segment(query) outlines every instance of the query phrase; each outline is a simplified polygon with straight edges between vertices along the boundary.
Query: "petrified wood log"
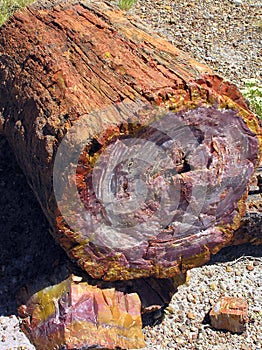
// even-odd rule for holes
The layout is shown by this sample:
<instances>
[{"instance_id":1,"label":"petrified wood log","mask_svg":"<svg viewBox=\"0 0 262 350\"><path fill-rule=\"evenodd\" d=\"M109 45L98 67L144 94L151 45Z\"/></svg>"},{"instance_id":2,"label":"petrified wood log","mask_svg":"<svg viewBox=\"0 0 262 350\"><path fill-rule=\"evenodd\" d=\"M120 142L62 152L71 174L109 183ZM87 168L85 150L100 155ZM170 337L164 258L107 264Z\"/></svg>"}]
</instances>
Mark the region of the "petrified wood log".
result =
<instances>
[{"instance_id":1,"label":"petrified wood log","mask_svg":"<svg viewBox=\"0 0 262 350\"><path fill-rule=\"evenodd\" d=\"M47 7L36 4L15 14L9 22L0 29L0 108L2 129L9 141L25 174L54 230L54 236L67 253L72 258L93 277L108 280L129 279L148 276L169 277L209 261L210 255L229 243L244 214L249 182L261 158L262 138L258 120L250 111L236 87L213 75L210 69L198 63L155 34L136 19L130 18L105 3L82 1Z\"/></svg>"}]
</instances>

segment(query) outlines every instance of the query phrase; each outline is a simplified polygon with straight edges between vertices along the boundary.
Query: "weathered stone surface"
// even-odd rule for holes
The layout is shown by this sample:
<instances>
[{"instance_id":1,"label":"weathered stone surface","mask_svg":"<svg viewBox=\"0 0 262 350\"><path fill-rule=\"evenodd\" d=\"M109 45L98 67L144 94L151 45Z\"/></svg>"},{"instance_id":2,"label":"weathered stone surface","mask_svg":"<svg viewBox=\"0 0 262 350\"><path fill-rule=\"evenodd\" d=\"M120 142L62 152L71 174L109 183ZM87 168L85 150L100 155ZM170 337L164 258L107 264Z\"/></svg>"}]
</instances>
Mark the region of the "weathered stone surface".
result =
<instances>
[{"instance_id":1,"label":"weathered stone surface","mask_svg":"<svg viewBox=\"0 0 262 350\"><path fill-rule=\"evenodd\" d=\"M26 305L22 305L19 309L20 316L23 318L22 329L27 335L38 350L50 350L59 349L63 347L67 349L96 348L106 348L111 349L120 348L125 349L134 348L141 348L145 346L142 330L141 311L141 304L138 295L134 293L130 294L125 294L114 289L101 289L81 281L74 276L57 285L43 289L31 297Z\"/></svg>"},{"instance_id":2,"label":"weathered stone surface","mask_svg":"<svg viewBox=\"0 0 262 350\"><path fill-rule=\"evenodd\" d=\"M249 110L243 98L235 86L212 74L209 68L199 64L155 34L136 19L129 18L102 2L69 1L54 7L45 7L38 3L18 13L0 29L0 100L1 128L8 139L26 176L54 230L54 236L70 257L93 277L111 281L153 276L164 278L171 277L208 261L211 255L229 243L244 214L249 182L261 158L261 129L257 119ZM70 156L79 155L74 162ZM59 189L54 196L54 187Z\"/></svg>"},{"instance_id":3,"label":"weathered stone surface","mask_svg":"<svg viewBox=\"0 0 262 350\"><path fill-rule=\"evenodd\" d=\"M242 333L246 328L246 324L248 320L248 305L246 301L242 298L228 297L221 297L213 307L209 314L210 316L211 325L216 329L221 330L227 330L236 333Z\"/></svg>"}]
</instances>

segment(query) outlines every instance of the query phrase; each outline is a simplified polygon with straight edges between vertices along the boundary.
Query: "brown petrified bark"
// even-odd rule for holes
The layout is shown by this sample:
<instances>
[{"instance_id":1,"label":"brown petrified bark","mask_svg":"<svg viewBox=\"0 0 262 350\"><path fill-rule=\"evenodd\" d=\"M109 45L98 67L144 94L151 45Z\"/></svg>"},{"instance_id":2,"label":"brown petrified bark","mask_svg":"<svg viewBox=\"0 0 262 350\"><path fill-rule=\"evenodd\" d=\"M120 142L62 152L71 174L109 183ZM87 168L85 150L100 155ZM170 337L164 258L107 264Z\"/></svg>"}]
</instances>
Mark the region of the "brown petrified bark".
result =
<instances>
[{"instance_id":1,"label":"brown petrified bark","mask_svg":"<svg viewBox=\"0 0 262 350\"><path fill-rule=\"evenodd\" d=\"M260 160L262 144L261 129L256 118L249 110L243 98L235 86L212 74L210 69L198 63L152 32L136 19L131 18L103 3L82 1L47 7L36 4L16 14L0 31L0 114L1 126L10 143L25 174L54 230L54 237L72 258L93 277L108 280L129 279L148 276L167 277L174 276L194 266L200 265L209 260L210 255L229 243L244 214L249 182Z\"/></svg>"}]
</instances>

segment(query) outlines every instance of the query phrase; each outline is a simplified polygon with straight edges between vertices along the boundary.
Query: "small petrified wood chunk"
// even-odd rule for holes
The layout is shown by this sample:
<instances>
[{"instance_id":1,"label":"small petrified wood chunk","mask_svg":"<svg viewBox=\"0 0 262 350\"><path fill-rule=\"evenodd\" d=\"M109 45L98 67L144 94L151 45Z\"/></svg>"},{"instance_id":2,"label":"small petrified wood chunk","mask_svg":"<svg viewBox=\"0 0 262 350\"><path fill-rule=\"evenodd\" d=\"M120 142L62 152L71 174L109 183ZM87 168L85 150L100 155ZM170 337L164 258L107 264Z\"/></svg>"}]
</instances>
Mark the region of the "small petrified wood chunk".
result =
<instances>
[{"instance_id":1,"label":"small petrified wood chunk","mask_svg":"<svg viewBox=\"0 0 262 350\"><path fill-rule=\"evenodd\" d=\"M9 22L0 28L0 127L8 139L54 231L54 236L70 257L93 277L110 281L152 276L166 278L174 276L207 262L212 254L231 242L233 233L239 226L244 214L249 182L260 161L262 146L261 128L256 117L249 110L244 99L235 86L212 74L209 68L198 63L158 36L136 19L129 18L104 2L68 1L57 6L51 5L46 7L39 2L15 14Z\"/></svg>"},{"instance_id":2,"label":"small petrified wood chunk","mask_svg":"<svg viewBox=\"0 0 262 350\"><path fill-rule=\"evenodd\" d=\"M20 316L24 319L22 325L22 330L26 333L30 340L38 350L50 350L63 348L63 345L67 349L96 348L107 348L112 349L119 348L123 349L134 348L141 348L145 346L142 330L141 311L141 304L138 295L134 293L130 294L125 294L114 289L101 289L95 286L92 286L85 282L81 282L74 276L57 285L45 288L32 296L27 303L19 308Z\"/></svg>"},{"instance_id":3,"label":"small petrified wood chunk","mask_svg":"<svg viewBox=\"0 0 262 350\"><path fill-rule=\"evenodd\" d=\"M209 314L210 318L211 324L215 329L222 330L226 330L230 331L234 333L241 333L246 330L246 324L248 320L248 307L247 303L243 298L227 297L221 297L215 304Z\"/></svg>"}]
</instances>

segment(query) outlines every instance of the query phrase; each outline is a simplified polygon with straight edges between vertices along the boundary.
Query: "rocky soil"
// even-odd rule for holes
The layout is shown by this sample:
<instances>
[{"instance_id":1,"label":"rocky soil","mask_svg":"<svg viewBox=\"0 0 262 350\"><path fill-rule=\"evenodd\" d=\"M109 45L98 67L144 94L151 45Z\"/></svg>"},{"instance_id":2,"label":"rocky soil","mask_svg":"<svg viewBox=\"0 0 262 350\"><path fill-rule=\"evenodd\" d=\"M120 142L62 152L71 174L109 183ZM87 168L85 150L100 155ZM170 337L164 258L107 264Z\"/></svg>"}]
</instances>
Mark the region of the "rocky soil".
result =
<instances>
[{"instance_id":1,"label":"rocky soil","mask_svg":"<svg viewBox=\"0 0 262 350\"><path fill-rule=\"evenodd\" d=\"M262 79L262 67L261 63L262 51L262 0L199 0L195 1L187 0L180 1L160 0L153 1L149 0L140 0L132 11L137 15L152 26L157 32L166 37L177 47L188 53L197 60L210 66L215 72L241 87L246 79L251 78Z\"/></svg>"},{"instance_id":2,"label":"rocky soil","mask_svg":"<svg viewBox=\"0 0 262 350\"><path fill-rule=\"evenodd\" d=\"M261 332L262 328L262 311L261 307L262 299L262 270L261 247L253 248L246 245L236 248L226 248L222 251L207 265L200 268L192 269L189 274L189 281L178 288L178 292L174 295L171 302L165 311L165 317L161 324L151 327L144 328L148 349L178 349L207 350L211 349L224 350L261 350L262 340ZM249 322L246 331L241 335L228 332L215 330L210 326L208 318L208 313L211 308L221 296L231 296L244 298L248 301L249 307ZM250 256L244 256L250 253Z\"/></svg>"},{"instance_id":3,"label":"rocky soil","mask_svg":"<svg viewBox=\"0 0 262 350\"><path fill-rule=\"evenodd\" d=\"M161 313L155 315L155 327L144 327L147 349L178 349L257 350L262 349L262 246L241 245L243 246L226 248L216 255L207 266L190 270L188 282L180 287L173 297L171 302L164 312L164 318L161 320ZM0 350L20 349L27 350L35 349L19 330L19 323L16 310L17 304L23 302L26 296L41 288L61 281L72 272L79 272L50 237L48 224L37 202L17 164L5 138L0 138L0 230L1 234L0 259ZM199 61L206 63L218 73L242 87L246 78L261 78L262 72L261 60L262 48L262 2L258 0L200 0L194 1L140 0L130 12L147 22L162 35L167 37L173 44L187 52ZM249 321L246 332L240 335L215 330L208 324L207 312L221 295L245 297L249 304Z\"/></svg>"}]
</instances>

